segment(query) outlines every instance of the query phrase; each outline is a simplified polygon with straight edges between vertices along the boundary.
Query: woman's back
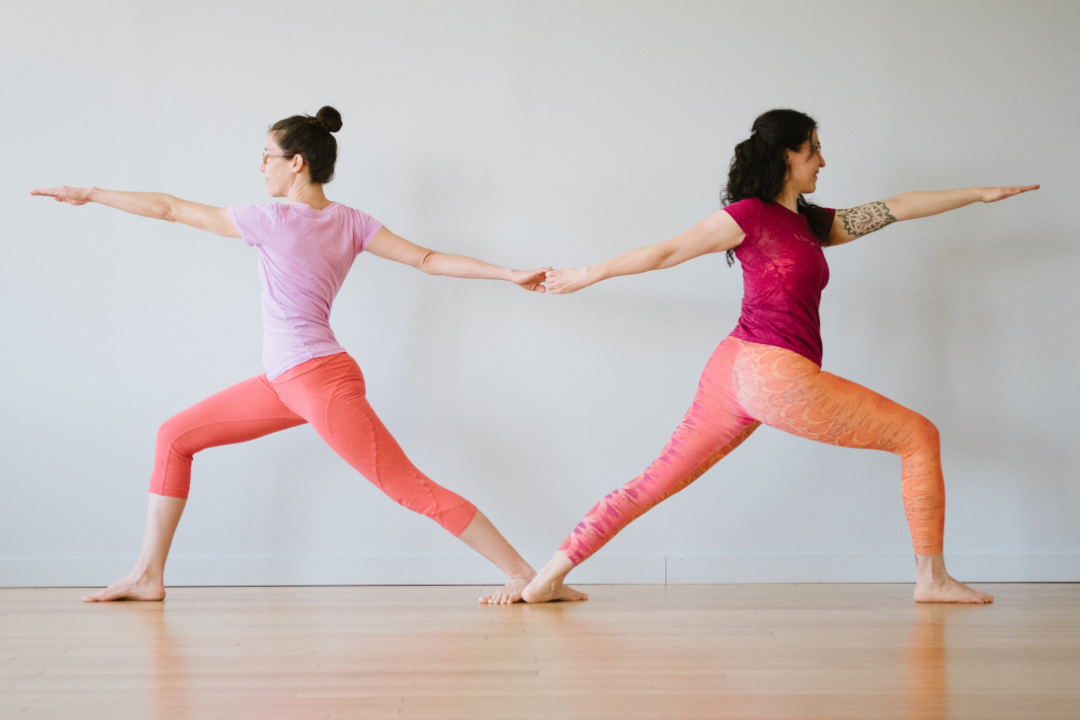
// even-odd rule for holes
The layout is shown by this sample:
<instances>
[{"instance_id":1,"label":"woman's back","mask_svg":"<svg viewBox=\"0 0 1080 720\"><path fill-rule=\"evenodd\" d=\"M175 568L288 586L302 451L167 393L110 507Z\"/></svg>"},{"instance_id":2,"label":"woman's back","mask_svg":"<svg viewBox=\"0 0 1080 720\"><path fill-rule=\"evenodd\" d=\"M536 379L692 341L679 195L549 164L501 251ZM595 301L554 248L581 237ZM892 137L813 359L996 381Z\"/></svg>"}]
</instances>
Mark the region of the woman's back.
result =
<instances>
[{"instance_id":1,"label":"woman's back","mask_svg":"<svg viewBox=\"0 0 1080 720\"><path fill-rule=\"evenodd\" d=\"M229 212L244 241L258 249L264 333L263 362L269 378L274 379L292 367L312 359L343 352L330 327L329 320L332 304L357 255L362 252L382 225L366 214L335 202L319 211L303 203L231 206Z\"/></svg>"}]
</instances>

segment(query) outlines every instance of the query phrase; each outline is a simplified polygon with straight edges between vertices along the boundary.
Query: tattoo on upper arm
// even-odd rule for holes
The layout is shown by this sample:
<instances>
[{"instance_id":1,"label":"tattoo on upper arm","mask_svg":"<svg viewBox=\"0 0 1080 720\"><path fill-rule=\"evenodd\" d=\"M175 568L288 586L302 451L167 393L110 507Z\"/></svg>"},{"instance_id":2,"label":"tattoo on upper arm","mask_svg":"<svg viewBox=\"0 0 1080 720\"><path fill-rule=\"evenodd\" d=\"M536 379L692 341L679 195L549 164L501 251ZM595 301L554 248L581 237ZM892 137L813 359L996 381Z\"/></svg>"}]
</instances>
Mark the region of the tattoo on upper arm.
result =
<instances>
[{"instance_id":1,"label":"tattoo on upper arm","mask_svg":"<svg viewBox=\"0 0 1080 720\"><path fill-rule=\"evenodd\" d=\"M875 231L897 221L883 201L877 201L854 208L840 211L840 215L846 232L855 237L859 237Z\"/></svg>"}]
</instances>

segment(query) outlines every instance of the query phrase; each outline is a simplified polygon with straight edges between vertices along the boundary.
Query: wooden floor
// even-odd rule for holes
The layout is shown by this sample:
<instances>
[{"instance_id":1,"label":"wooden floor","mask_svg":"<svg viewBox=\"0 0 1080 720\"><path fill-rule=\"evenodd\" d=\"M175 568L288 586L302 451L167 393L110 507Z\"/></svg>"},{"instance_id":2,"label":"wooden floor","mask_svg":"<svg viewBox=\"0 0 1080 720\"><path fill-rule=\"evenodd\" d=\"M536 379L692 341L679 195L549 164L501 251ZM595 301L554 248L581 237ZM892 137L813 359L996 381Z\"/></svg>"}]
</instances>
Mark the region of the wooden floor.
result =
<instances>
[{"instance_id":1,"label":"wooden floor","mask_svg":"<svg viewBox=\"0 0 1080 720\"><path fill-rule=\"evenodd\" d=\"M0 589L0 718L290 719L325 718L617 718L621 719L890 718L1080 718L1080 584L979 586L997 595L996 605L979 607L915 605L908 585L784 585L592 586L588 603L539 606L480 607L477 587L175 588L164 603L79 604L80 591L69 589Z\"/></svg>"}]
</instances>

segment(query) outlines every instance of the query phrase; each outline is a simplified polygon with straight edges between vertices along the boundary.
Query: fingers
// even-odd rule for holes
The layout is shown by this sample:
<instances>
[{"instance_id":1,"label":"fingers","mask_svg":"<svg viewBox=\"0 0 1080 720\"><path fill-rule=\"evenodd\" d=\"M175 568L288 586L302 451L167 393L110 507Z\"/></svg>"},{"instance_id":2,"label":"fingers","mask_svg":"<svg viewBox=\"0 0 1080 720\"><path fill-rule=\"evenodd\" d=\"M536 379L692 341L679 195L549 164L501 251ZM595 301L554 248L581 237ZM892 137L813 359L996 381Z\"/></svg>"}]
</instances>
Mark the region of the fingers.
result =
<instances>
[{"instance_id":1,"label":"fingers","mask_svg":"<svg viewBox=\"0 0 1080 720\"><path fill-rule=\"evenodd\" d=\"M60 188L38 189L31 190L30 194L34 196L52 197L56 202L67 202L71 203L73 199L67 188L62 187Z\"/></svg>"},{"instance_id":2,"label":"fingers","mask_svg":"<svg viewBox=\"0 0 1080 720\"><path fill-rule=\"evenodd\" d=\"M1037 189L1041 186L1037 185L1028 185L1026 186L1013 186L1000 188L1004 193L1006 197L1026 192Z\"/></svg>"},{"instance_id":3,"label":"fingers","mask_svg":"<svg viewBox=\"0 0 1080 720\"><path fill-rule=\"evenodd\" d=\"M1035 185L1017 186L1006 186L994 188L993 187L990 202L994 202L1003 199L1019 194L1039 189L1042 185L1034 184Z\"/></svg>"}]
</instances>

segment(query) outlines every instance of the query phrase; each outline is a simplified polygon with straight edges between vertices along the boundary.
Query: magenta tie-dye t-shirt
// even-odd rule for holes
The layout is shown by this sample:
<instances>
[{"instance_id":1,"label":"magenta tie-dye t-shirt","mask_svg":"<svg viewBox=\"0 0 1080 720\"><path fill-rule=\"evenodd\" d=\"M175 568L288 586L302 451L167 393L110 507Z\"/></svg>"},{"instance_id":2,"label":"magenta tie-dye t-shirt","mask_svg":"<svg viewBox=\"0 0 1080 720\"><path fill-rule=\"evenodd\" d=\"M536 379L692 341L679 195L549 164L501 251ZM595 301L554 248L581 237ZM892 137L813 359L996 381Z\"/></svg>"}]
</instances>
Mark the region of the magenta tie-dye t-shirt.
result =
<instances>
[{"instance_id":1,"label":"magenta tie-dye t-shirt","mask_svg":"<svg viewBox=\"0 0 1080 720\"><path fill-rule=\"evenodd\" d=\"M823 350L820 329L819 307L821 294L829 279L829 270L820 242L811 230L808 218L777 204L751 198L735 202L724 208L745 233L745 239L734 251L743 268L744 292L740 321L731 335L739 339L784 348L800 354L821 366ZM830 224L836 210L821 207L817 212L827 213Z\"/></svg>"},{"instance_id":2,"label":"magenta tie-dye t-shirt","mask_svg":"<svg viewBox=\"0 0 1080 720\"><path fill-rule=\"evenodd\" d=\"M309 360L343 352L330 327L329 320L332 304L356 257L365 249L382 224L366 214L335 202L319 211L303 203L229 206L228 210L243 239L258 250L260 280L262 284L263 344L263 363L269 379L274 379L293 367Z\"/></svg>"}]
</instances>

